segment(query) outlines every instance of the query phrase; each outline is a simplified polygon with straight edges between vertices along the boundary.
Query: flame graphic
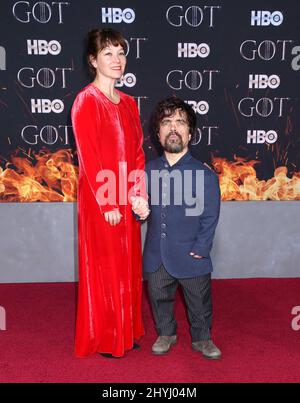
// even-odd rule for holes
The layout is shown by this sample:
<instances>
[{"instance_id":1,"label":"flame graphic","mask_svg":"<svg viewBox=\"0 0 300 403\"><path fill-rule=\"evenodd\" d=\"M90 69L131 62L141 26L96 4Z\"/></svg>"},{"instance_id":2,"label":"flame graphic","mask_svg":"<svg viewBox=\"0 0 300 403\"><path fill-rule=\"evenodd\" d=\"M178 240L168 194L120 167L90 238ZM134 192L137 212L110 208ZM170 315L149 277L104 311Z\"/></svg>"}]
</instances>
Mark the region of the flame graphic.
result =
<instances>
[{"instance_id":1,"label":"flame graphic","mask_svg":"<svg viewBox=\"0 0 300 403\"><path fill-rule=\"evenodd\" d=\"M77 197L77 189L78 167L74 162L74 157L70 149L64 149L52 152L45 149L35 153L30 151L26 153L24 149L21 157L17 153L11 157L11 162L7 162L5 168L0 168L0 202L75 202ZM273 178L266 180L258 180L254 166L260 162L256 160L247 161L240 157L235 157L233 161L218 157L213 157L212 164L214 169L219 176L222 200L300 200L300 172L294 173L290 179L287 175L287 168L282 166L275 169Z\"/></svg>"},{"instance_id":2,"label":"flame graphic","mask_svg":"<svg viewBox=\"0 0 300 403\"><path fill-rule=\"evenodd\" d=\"M277 167L274 172L274 177L267 180L258 180L254 165L260 162L252 160L248 161L247 160L236 156L234 162L228 161L225 158L213 157L213 166L219 177L222 200L300 200L300 172L294 173L291 179L287 175L287 169L285 166Z\"/></svg>"},{"instance_id":3,"label":"flame graphic","mask_svg":"<svg viewBox=\"0 0 300 403\"><path fill-rule=\"evenodd\" d=\"M26 156L18 156L17 153L11 157L11 162L8 162L5 169L0 167L0 202L67 202L76 201L78 167L74 165L72 152L68 149L63 149L55 152L50 152L47 150L42 150L37 153L31 152L27 153L23 151Z\"/></svg>"}]
</instances>

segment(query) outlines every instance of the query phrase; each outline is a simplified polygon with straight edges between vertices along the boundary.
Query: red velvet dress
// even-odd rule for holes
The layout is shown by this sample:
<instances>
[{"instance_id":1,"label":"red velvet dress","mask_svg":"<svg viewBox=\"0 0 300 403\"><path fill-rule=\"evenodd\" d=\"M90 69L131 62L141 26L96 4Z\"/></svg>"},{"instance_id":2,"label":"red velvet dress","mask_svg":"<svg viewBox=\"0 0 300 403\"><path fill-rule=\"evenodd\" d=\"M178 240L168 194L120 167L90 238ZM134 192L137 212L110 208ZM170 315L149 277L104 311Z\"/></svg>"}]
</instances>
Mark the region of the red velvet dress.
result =
<instances>
[{"instance_id":1,"label":"red velvet dress","mask_svg":"<svg viewBox=\"0 0 300 403\"><path fill-rule=\"evenodd\" d=\"M76 357L84 357L96 352L106 352L118 357L133 347L134 339L140 338L144 333L141 312L142 275L140 225L133 215L131 205L119 201L119 163L127 164L127 172L137 169L144 170L144 155L142 147L143 138L137 106L133 98L119 91L120 101L117 105L112 102L94 85L90 84L77 95L72 110L72 120L79 158L78 208L79 284L75 348ZM97 174L103 170L110 170L116 175L116 198L105 205L99 200L97 191L106 181L96 181ZM123 217L118 225L112 226L105 221L103 213L111 210L115 207L119 208ZM134 183L131 182L128 187L130 189ZM136 194L140 194L137 189Z\"/></svg>"}]
</instances>

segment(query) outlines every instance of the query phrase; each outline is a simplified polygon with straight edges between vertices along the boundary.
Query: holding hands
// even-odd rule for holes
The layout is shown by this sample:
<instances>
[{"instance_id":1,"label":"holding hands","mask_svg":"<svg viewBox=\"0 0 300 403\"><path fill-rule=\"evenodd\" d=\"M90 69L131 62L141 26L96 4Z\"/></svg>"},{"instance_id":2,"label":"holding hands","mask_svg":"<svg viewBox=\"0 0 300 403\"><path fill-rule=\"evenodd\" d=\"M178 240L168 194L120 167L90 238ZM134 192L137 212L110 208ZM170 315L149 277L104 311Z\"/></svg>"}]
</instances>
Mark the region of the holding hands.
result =
<instances>
[{"instance_id":1,"label":"holding hands","mask_svg":"<svg viewBox=\"0 0 300 403\"><path fill-rule=\"evenodd\" d=\"M143 220L145 220L149 215L150 211L149 207L148 202L147 200L140 196L132 196L131 198L132 208L133 212L137 215Z\"/></svg>"},{"instance_id":2,"label":"holding hands","mask_svg":"<svg viewBox=\"0 0 300 403\"><path fill-rule=\"evenodd\" d=\"M138 196L132 196L131 198L132 208L133 212L137 215L143 220L145 220L148 216L150 212L149 206L147 200L142 197ZM108 222L111 226L115 226L119 224L123 216L122 215L119 210L120 209L114 209L114 210L107 212L104 213L104 217L106 222Z\"/></svg>"}]
</instances>

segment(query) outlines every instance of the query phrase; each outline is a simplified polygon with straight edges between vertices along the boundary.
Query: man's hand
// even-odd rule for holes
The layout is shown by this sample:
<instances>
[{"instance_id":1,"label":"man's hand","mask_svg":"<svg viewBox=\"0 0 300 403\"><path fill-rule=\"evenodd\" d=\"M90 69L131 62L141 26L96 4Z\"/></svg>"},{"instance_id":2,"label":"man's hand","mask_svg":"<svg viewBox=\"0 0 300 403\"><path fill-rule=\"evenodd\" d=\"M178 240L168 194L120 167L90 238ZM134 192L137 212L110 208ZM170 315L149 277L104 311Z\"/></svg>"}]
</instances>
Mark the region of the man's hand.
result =
<instances>
[{"instance_id":1,"label":"man's hand","mask_svg":"<svg viewBox=\"0 0 300 403\"><path fill-rule=\"evenodd\" d=\"M190 252L190 255L195 258L198 259L204 258L203 257L198 255L193 252Z\"/></svg>"},{"instance_id":2,"label":"man's hand","mask_svg":"<svg viewBox=\"0 0 300 403\"><path fill-rule=\"evenodd\" d=\"M122 215L119 210L120 209L114 209L114 210L104 213L104 217L106 221L107 222L112 226L114 226L120 223L122 216Z\"/></svg>"},{"instance_id":3,"label":"man's hand","mask_svg":"<svg viewBox=\"0 0 300 403\"><path fill-rule=\"evenodd\" d=\"M132 208L133 212L137 215L143 220L145 220L148 216L150 212L149 206L147 200L146 201L143 197L137 196L132 196L131 198Z\"/></svg>"}]
</instances>

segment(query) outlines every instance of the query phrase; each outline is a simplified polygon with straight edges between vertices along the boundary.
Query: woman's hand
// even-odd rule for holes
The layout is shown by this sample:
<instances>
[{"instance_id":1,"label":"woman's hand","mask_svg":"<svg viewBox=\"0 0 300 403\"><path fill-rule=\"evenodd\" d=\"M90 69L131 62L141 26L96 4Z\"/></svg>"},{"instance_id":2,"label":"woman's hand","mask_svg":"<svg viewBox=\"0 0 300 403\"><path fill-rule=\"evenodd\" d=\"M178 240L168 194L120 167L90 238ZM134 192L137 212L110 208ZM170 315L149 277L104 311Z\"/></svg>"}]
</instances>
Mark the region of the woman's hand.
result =
<instances>
[{"instance_id":1,"label":"woman's hand","mask_svg":"<svg viewBox=\"0 0 300 403\"><path fill-rule=\"evenodd\" d=\"M122 215L119 210L120 209L114 209L114 210L104 213L104 217L106 221L107 222L112 226L114 226L120 223L122 216Z\"/></svg>"},{"instance_id":2,"label":"woman's hand","mask_svg":"<svg viewBox=\"0 0 300 403\"><path fill-rule=\"evenodd\" d=\"M149 215L150 211L149 206L147 200L142 197L138 196L132 196L131 198L132 208L133 212L137 215L143 220L145 220Z\"/></svg>"}]
</instances>

